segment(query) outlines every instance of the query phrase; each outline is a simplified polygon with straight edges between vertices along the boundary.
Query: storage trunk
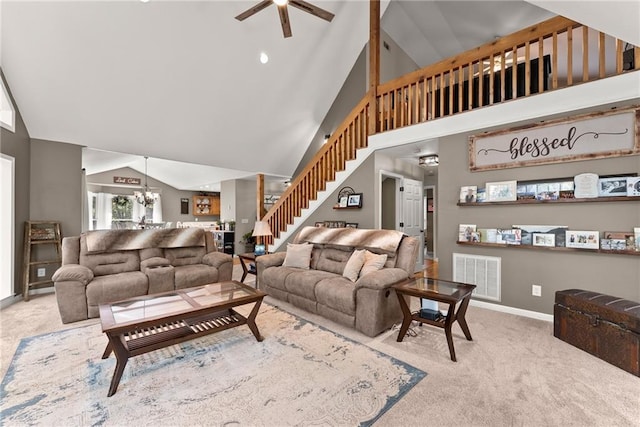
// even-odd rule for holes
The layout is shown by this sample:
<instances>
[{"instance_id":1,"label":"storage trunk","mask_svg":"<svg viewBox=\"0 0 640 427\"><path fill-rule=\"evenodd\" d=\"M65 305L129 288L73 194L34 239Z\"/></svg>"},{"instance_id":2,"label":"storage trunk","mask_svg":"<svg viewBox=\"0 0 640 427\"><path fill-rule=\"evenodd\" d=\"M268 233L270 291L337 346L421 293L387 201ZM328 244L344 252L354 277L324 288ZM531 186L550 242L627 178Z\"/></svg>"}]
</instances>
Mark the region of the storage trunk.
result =
<instances>
[{"instance_id":1,"label":"storage trunk","mask_svg":"<svg viewBox=\"0 0 640 427\"><path fill-rule=\"evenodd\" d=\"M554 336L635 375L640 377L640 303L594 292L575 289L556 291L554 310Z\"/></svg>"}]
</instances>

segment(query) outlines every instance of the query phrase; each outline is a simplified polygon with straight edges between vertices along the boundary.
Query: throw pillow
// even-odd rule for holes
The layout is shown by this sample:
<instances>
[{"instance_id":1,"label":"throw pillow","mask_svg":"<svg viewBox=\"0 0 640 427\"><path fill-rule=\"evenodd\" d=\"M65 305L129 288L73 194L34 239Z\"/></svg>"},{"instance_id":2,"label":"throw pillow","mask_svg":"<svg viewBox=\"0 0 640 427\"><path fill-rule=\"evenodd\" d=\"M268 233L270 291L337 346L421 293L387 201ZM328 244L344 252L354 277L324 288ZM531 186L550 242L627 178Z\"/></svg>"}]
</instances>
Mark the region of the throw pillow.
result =
<instances>
[{"instance_id":1,"label":"throw pillow","mask_svg":"<svg viewBox=\"0 0 640 427\"><path fill-rule=\"evenodd\" d=\"M381 269L384 265L387 259L387 254L382 254L378 255L371 252L367 250L365 254L365 261L363 266L360 272L360 278L368 274L376 271Z\"/></svg>"},{"instance_id":2,"label":"throw pillow","mask_svg":"<svg viewBox=\"0 0 640 427\"><path fill-rule=\"evenodd\" d=\"M354 282L356 281L363 266L365 261L365 252L364 248L363 250L355 250L350 257L346 264L343 272L343 276Z\"/></svg>"},{"instance_id":3,"label":"throw pillow","mask_svg":"<svg viewBox=\"0 0 640 427\"><path fill-rule=\"evenodd\" d=\"M290 267L300 268L305 269L309 269L311 257L311 253L313 249L313 245L308 243L300 244L292 244L287 244L287 249L283 266Z\"/></svg>"}]
</instances>

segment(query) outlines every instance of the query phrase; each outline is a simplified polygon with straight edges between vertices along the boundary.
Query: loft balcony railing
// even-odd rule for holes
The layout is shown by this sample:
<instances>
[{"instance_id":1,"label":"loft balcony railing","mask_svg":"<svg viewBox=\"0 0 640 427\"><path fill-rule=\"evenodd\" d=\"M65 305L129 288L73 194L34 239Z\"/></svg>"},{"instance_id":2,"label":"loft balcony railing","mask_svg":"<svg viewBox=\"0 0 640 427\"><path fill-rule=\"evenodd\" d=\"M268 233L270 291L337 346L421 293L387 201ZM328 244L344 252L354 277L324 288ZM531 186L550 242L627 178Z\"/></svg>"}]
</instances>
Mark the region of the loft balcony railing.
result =
<instances>
[{"instance_id":1,"label":"loft balcony railing","mask_svg":"<svg viewBox=\"0 0 640 427\"><path fill-rule=\"evenodd\" d=\"M356 150L366 147L370 120L376 120L375 132L384 132L529 96L638 70L640 62L640 48L562 17L555 17L448 59L415 71L378 86L376 100L371 103L371 94L367 93L284 193L263 219L270 224L274 238L278 238L309 203L317 197L318 192L326 189L326 183L335 179L335 172L345 170L347 161L355 158ZM267 243L274 243L271 237Z\"/></svg>"}]
</instances>

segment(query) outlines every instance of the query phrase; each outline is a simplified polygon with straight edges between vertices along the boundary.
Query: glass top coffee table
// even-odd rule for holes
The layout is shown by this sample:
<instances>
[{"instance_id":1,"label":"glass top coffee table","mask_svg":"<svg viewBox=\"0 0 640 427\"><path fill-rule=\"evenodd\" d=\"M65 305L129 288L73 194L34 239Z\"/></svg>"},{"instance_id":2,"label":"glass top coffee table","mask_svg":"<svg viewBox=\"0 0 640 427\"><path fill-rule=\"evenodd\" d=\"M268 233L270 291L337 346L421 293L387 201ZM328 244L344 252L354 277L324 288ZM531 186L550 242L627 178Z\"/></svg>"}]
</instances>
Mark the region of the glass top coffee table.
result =
<instances>
[{"instance_id":1,"label":"glass top coffee table","mask_svg":"<svg viewBox=\"0 0 640 427\"><path fill-rule=\"evenodd\" d=\"M457 321L468 341L472 339L465 317L471 295L476 285L462 283L432 278L416 277L394 286L403 314L403 322L397 338L398 343L402 341L412 321L416 321L445 329L451 359L455 363L456 359L451 330L453 323ZM419 312L412 314L405 296L410 296L438 301L449 305L447 316L434 320L421 317ZM459 306L457 312L455 309L459 302Z\"/></svg>"},{"instance_id":2,"label":"glass top coffee table","mask_svg":"<svg viewBox=\"0 0 640 427\"><path fill-rule=\"evenodd\" d=\"M113 350L117 360L108 395L112 396L116 391L123 372L129 358L195 338L246 324L258 341L262 341L255 319L265 294L261 291L235 281L229 281L162 293L142 296L99 306L102 331L108 336L108 343L102 358L107 358ZM234 308L246 304L255 304L247 318L238 313Z\"/></svg>"}]
</instances>

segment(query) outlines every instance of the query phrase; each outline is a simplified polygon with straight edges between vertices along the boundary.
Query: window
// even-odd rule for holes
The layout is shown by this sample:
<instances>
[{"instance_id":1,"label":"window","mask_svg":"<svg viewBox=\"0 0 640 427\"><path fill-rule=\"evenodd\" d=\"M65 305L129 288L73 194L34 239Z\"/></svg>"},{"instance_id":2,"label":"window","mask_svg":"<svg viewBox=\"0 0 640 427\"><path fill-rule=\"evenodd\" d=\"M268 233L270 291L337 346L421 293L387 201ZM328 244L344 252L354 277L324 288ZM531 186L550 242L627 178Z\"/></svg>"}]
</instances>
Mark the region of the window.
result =
<instances>
[{"instance_id":1,"label":"window","mask_svg":"<svg viewBox=\"0 0 640 427\"><path fill-rule=\"evenodd\" d=\"M144 221L147 223L162 223L162 211L160 194L158 195L154 205L145 207L137 202L133 195L124 195L105 193L96 193L88 192L88 198L91 215L90 219L89 230L108 229L133 229L138 228L140 222Z\"/></svg>"},{"instance_id":2,"label":"window","mask_svg":"<svg viewBox=\"0 0 640 427\"><path fill-rule=\"evenodd\" d=\"M3 80L0 79L0 85L2 86L2 90L0 94L0 125L11 132L15 132L15 110L13 104L10 99L9 95Z\"/></svg>"}]
</instances>

